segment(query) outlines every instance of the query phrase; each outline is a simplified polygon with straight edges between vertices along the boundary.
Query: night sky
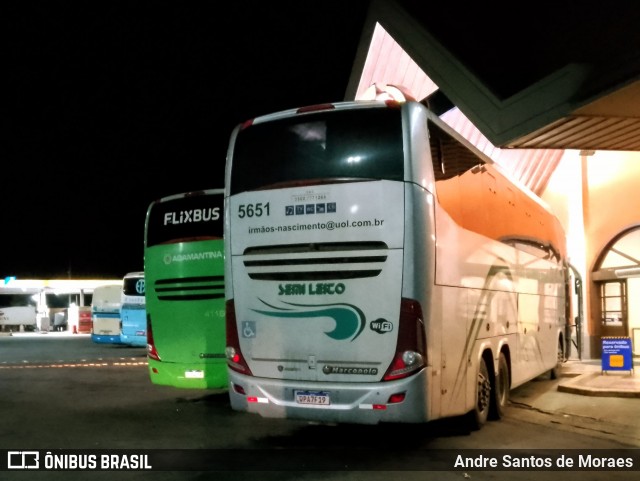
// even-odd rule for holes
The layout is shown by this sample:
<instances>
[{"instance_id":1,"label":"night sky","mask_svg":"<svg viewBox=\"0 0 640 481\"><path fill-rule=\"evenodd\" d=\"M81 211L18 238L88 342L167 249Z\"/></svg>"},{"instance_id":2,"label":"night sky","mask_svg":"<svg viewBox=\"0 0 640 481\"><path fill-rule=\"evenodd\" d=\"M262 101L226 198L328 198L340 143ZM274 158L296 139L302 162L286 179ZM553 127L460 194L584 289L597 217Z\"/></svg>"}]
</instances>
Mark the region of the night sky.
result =
<instances>
[{"instance_id":1,"label":"night sky","mask_svg":"<svg viewBox=\"0 0 640 481\"><path fill-rule=\"evenodd\" d=\"M6 26L2 57L4 133L1 186L2 190L0 277L51 278L121 277L127 272L143 269L144 221L149 202L166 195L209 188L222 188L227 145L232 129L239 123L257 115L310 104L343 100L366 15L368 0L346 1L324 0L320 2L278 1L233 2L231 7L218 2L13 2L0 8Z\"/></svg>"}]
</instances>

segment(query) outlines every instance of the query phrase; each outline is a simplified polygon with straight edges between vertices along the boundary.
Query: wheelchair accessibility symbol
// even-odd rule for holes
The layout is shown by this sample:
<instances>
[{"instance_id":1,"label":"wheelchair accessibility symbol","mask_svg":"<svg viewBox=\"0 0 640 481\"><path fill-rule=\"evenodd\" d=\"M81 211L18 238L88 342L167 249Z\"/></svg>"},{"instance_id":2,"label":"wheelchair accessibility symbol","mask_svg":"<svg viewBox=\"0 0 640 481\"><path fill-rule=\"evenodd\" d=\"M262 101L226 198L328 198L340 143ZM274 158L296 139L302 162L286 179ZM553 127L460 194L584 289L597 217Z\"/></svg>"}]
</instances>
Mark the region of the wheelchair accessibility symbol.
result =
<instances>
[{"instance_id":1,"label":"wheelchair accessibility symbol","mask_svg":"<svg viewBox=\"0 0 640 481\"><path fill-rule=\"evenodd\" d=\"M255 338L256 336L256 326L255 321L243 321L242 328L242 337L245 338Z\"/></svg>"}]
</instances>

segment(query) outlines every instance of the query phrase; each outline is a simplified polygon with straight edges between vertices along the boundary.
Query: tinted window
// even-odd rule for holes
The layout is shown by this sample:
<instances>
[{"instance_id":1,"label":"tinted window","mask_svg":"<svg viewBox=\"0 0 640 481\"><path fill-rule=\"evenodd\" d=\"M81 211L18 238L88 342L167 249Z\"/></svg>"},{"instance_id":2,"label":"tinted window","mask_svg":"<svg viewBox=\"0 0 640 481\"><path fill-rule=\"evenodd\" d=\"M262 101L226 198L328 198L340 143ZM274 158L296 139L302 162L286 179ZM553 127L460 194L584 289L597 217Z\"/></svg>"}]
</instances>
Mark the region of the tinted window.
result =
<instances>
[{"instance_id":1,"label":"tinted window","mask_svg":"<svg viewBox=\"0 0 640 481\"><path fill-rule=\"evenodd\" d=\"M144 277L130 277L124 279L123 284L123 293L128 296L145 296L145 282Z\"/></svg>"},{"instance_id":2,"label":"tinted window","mask_svg":"<svg viewBox=\"0 0 640 481\"><path fill-rule=\"evenodd\" d=\"M233 167L230 190L231 194L302 181L342 178L346 180L357 179L378 179L403 180L403 152L401 115L399 109L378 108L328 111L296 116L251 126L239 132L234 147Z\"/></svg>"},{"instance_id":3,"label":"tinted window","mask_svg":"<svg viewBox=\"0 0 640 481\"><path fill-rule=\"evenodd\" d=\"M432 122L428 122L431 151L434 173L436 181L445 180L461 175L477 166L484 164L484 161L476 155L465 146L445 132Z\"/></svg>"},{"instance_id":4,"label":"tinted window","mask_svg":"<svg viewBox=\"0 0 640 481\"><path fill-rule=\"evenodd\" d=\"M33 294L0 294L0 308L5 307L12 307L35 306L36 302L33 298Z\"/></svg>"}]
</instances>

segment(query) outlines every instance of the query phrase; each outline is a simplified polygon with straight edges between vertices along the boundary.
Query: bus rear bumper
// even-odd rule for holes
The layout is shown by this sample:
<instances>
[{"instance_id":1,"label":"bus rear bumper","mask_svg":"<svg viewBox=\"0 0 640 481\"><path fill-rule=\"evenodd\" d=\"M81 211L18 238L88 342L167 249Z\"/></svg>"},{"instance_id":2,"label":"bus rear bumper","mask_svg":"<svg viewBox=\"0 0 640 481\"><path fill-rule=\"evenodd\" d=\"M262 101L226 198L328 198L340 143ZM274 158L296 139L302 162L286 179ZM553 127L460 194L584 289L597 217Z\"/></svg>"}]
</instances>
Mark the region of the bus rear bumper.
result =
<instances>
[{"instance_id":1,"label":"bus rear bumper","mask_svg":"<svg viewBox=\"0 0 640 481\"><path fill-rule=\"evenodd\" d=\"M97 334L91 334L91 338L92 342L100 344L121 344L120 334L107 335Z\"/></svg>"},{"instance_id":2,"label":"bus rear bumper","mask_svg":"<svg viewBox=\"0 0 640 481\"><path fill-rule=\"evenodd\" d=\"M147 357L149 375L153 384L171 386L178 388L189 389L226 389L228 384L227 379L227 370L225 361L216 362L204 364L202 363L180 363L162 362Z\"/></svg>"},{"instance_id":3,"label":"bus rear bumper","mask_svg":"<svg viewBox=\"0 0 640 481\"><path fill-rule=\"evenodd\" d=\"M136 347L147 347L147 339L146 335L132 335L121 333L120 338L120 343Z\"/></svg>"},{"instance_id":4,"label":"bus rear bumper","mask_svg":"<svg viewBox=\"0 0 640 481\"><path fill-rule=\"evenodd\" d=\"M255 413L266 418L280 418L301 419L325 423L377 424L381 422L404 423L421 423L429 421L428 390L429 368L425 368L414 375L404 379L386 382L366 383L336 383L281 380L251 377L229 370L229 394L232 410ZM323 400L329 404L301 404L295 393L306 393Z\"/></svg>"}]
</instances>

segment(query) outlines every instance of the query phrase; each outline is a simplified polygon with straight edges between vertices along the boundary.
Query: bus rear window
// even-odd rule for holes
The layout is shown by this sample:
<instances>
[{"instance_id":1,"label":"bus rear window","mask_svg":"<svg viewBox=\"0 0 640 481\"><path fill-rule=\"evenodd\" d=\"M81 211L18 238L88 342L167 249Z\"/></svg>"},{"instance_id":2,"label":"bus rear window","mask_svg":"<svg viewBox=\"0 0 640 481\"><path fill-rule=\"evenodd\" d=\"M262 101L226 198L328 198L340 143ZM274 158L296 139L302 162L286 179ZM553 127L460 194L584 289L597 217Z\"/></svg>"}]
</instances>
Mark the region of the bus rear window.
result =
<instances>
[{"instance_id":1,"label":"bus rear window","mask_svg":"<svg viewBox=\"0 0 640 481\"><path fill-rule=\"evenodd\" d=\"M297 182L311 182L330 179L359 180L374 179L403 180L403 156L402 127L400 109L379 109L326 111L292 117L250 126L238 133L233 154L233 168L230 185L230 194L286 185Z\"/></svg>"},{"instance_id":2,"label":"bus rear window","mask_svg":"<svg viewBox=\"0 0 640 481\"><path fill-rule=\"evenodd\" d=\"M139 284L141 281L144 282L144 277L139 277L125 277L123 280L123 294L126 296L131 296L144 297L144 290L141 291L139 288Z\"/></svg>"}]
</instances>

